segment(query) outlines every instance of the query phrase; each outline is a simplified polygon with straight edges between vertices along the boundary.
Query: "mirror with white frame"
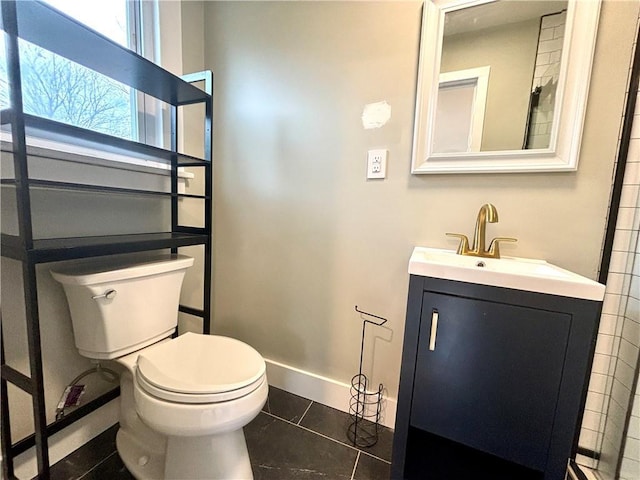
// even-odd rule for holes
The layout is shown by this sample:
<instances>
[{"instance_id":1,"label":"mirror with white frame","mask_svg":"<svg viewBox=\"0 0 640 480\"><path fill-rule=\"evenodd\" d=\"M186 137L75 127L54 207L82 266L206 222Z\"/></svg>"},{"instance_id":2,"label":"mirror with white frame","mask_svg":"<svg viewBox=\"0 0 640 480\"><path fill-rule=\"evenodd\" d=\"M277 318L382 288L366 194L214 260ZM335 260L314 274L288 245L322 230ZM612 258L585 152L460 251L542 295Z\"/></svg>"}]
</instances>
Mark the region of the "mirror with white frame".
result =
<instances>
[{"instance_id":1,"label":"mirror with white frame","mask_svg":"<svg viewBox=\"0 0 640 480\"><path fill-rule=\"evenodd\" d=\"M579 151L601 0L425 0L423 15L412 164L412 174L556 171L572 171L577 169Z\"/></svg>"}]
</instances>

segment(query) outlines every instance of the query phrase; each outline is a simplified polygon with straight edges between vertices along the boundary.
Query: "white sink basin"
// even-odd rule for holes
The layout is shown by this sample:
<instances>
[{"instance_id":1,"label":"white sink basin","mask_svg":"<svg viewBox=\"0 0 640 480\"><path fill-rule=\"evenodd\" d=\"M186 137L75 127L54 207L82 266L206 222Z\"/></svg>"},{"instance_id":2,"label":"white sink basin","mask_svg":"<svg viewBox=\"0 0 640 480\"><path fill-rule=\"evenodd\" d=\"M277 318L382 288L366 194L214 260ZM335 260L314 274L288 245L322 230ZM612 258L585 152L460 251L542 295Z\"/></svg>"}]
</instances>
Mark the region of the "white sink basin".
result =
<instances>
[{"instance_id":1,"label":"white sink basin","mask_svg":"<svg viewBox=\"0 0 640 480\"><path fill-rule=\"evenodd\" d=\"M415 247L409 263L409 274L466 282L569 297L600 301L604 298L605 287L601 284L541 260L510 257L503 257L499 259L474 257L458 255L453 251L433 248Z\"/></svg>"}]
</instances>

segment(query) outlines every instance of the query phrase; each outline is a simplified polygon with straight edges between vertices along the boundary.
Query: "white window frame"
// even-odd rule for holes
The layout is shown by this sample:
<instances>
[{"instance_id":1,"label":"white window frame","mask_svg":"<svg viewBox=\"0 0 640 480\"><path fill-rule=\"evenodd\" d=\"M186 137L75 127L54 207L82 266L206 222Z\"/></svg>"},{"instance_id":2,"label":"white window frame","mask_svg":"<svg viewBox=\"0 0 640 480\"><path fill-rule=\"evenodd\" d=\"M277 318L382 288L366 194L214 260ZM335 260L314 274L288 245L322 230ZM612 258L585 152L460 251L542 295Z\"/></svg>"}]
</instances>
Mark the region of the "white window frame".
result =
<instances>
[{"instance_id":1,"label":"white window frame","mask_svg":"<svg viewBox=\"0 0 640 480\"><path fill-rule=\"evenodd\" d=\"M129 4L129 16L134 20L128 24L137 27L131 31L130 45L135 45L135 51L149 60L159 64L161 59L160 40L160 22L159 1L152 1L132 0ZM135 107L132 110L133 123L137 137L141 141L154 145L164 145L167 139L163 138L166 119L162 107L162 102L143 93L133 91L132 96L132 103Z\"/></svg>"}]
</instances>

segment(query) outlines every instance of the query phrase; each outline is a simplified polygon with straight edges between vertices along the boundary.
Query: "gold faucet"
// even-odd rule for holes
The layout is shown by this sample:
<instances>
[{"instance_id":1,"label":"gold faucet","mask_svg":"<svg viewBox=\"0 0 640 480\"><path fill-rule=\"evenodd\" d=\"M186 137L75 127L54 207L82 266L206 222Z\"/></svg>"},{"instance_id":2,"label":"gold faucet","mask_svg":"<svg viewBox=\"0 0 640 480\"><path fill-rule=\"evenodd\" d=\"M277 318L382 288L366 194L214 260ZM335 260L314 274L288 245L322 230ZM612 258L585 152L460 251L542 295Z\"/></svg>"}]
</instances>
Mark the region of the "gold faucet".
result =
<instances>
[{"instance_id":1,"label":"gold faucet","mask_svg":"<svg viewBox=\"0 0 640 480\"><path fill-rule=\"evenodd\" d=\"M466 235L454 233L445 233L449 236L460 238L460 243L456 253L460 255L490 258L500 258L499 243L507 241L512 242L516 242L516 238L504 237L496 237L490 242L488 250L486 247L486 223L498 223L498 213L496 208L493 204L487 203L482 206L478 212L475 229L473 244L469 247L469 241Z\"/></svg>"}]
</instances>

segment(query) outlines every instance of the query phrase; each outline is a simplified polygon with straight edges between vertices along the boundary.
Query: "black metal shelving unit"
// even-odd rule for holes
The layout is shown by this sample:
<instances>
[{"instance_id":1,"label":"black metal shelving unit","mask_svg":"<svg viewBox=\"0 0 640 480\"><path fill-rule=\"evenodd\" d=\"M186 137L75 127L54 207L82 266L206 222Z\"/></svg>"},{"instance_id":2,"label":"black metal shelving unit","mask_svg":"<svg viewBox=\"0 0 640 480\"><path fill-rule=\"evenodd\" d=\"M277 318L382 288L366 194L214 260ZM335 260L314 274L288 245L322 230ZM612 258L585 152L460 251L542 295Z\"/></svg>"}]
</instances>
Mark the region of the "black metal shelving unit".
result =
<instances>
[{"instance_id":1,"label":"black metal shelving unit","mask_svg":"<svg viewBox=\"0 0 640 480\"><path fill-rule=\"evenodd\" d=\"M213 77L210 71L194 73L180 78L70 18L48 5L35 1L1 0L2 29L5 33L11 108L0 112L1 128L11 131L14 177L2 180L2 188L15 188L19 235L1 234L1 255L20 261L22 266L30 374L26 375L5 363L4 336L1 345L1 431L4 479L14 478L14 457L35 445L39 478L49 478L48 438L118 396L118 389L111 390L49 425L46 418L41 342L38 297L36 285L36 265L48 262L170 248L175 253L179 247L202 245L204 249L203 309L180 305L180 311L203 318L203 333L210 333L212 245L212 153ZM167 103L171 114L171 148L164 149L92 131L27 114L23 108L18 38L25 40ZM35 189L72 190L106 195L163 196L171 200L171 230L137 234L38 239L33 236L31 192ZM63 141L73 138L76 145L80 140L83 146L149 159L170 165L171 185L169 192L29 178L26 137L46 132L48 138ZM185 105L204 104L204 155L200 158L178 152L178 109ZM17 441L12 440L7 384L12 384L32 397L34 434ZM180 198L195 198L204 201L203 227L183 226L179 220L179 202ZM201 196L178 192L178 167L198 167L204 178L204 192ZM199 88L193 84L200 83L204 88Z\"/></svg>"}]
</instances>

